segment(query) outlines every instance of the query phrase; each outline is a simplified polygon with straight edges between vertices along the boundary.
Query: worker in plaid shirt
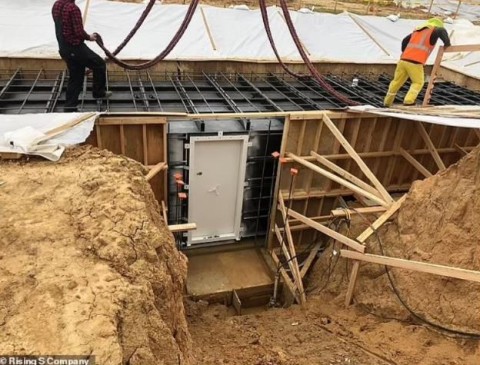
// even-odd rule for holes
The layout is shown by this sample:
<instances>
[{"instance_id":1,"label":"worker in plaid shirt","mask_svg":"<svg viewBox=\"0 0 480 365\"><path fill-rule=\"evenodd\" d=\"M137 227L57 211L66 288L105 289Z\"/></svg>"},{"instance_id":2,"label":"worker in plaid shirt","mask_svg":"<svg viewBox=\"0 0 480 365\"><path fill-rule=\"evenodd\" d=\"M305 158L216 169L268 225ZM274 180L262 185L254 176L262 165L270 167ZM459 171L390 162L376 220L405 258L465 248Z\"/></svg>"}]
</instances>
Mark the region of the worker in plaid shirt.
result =
<instances>
[{"instance_id":1,"label":"worker in plaid shirt","mask_svg":"<svg viewBox=\"0 0 480 365\"><path fill-rule=\"evenodd\" d=\"M52 14L55 25L56 35L59 47L59 52L62 59L66 62L69 73L69 79L67 87L65 104L64 109L65 112L77 112L78 97L83 87L84 76L86 67L93 71L93 85L92 94L94 98L101 99L111 97L111 92L106 92L106 66L105 61L85 44L86 40L91 41L95 41L97 37L96 33L90 35L84 30L81 12L74 0L57 0L52 9Z\"/></svg>"}]
</instances>

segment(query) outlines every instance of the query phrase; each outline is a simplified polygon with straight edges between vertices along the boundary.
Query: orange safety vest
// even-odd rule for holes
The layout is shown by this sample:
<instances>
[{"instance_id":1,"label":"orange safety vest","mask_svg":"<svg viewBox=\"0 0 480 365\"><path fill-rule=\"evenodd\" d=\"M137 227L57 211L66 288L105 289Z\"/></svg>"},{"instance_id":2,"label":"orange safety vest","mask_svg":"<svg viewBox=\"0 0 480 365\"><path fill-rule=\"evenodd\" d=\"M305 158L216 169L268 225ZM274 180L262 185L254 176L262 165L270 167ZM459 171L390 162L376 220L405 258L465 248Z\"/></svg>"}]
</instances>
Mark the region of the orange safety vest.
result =
<instances>
[{"instance_id":1,"label":"orange safety vest","mask_svg":"<svg viewBox=\"0 0 480 365\"><path fill-rule=\"evenodd\" d=\"M435 28L425 28L413 32L409 42L401 56L401 60L412 61L419 63L425 64L429 56L435 47L430 44L430 38Z\"/></svg>"}]
</instances>

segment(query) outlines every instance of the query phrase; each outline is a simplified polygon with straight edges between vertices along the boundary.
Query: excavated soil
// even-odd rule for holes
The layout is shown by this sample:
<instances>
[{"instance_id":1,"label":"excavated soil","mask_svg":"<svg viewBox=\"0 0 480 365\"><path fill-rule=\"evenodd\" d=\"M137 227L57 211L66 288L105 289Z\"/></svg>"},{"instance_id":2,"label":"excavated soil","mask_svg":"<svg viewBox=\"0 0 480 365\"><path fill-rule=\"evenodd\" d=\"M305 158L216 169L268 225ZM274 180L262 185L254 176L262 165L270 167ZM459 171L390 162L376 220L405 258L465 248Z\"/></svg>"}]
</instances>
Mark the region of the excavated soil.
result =
<instances>
[{"instance_id":1,"label":"excavated soil","mask_svg":"<svg viewBox=\"0 0 480 365\"><path fill-rule=\"evenodd\" d=\"M159 207L144 176L146 171L141 165L129 159L100 150L83 147L67 150L66 155L57 163L34 160L26 162L0 162L0 354L61 354L96 355L97 363L117 365L123 363L142 365L167 364L190 364L192 359L191 341L187 326L182 298L185 283L187 262L185 257L176 250L172 237L158 213Z\"/></svg>"}]
</instances>

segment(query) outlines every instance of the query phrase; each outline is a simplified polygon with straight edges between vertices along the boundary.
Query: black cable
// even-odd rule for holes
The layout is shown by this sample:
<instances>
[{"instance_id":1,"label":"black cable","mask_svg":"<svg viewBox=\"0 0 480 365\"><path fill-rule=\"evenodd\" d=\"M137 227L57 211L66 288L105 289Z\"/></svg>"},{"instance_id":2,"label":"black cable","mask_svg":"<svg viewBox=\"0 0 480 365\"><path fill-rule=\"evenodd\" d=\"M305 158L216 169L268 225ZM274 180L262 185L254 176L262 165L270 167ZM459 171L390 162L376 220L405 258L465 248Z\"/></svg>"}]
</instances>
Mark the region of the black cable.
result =
<instances>
[{"instance_id":1,"label":"black cable","mask_svg":"<svg viewBox=\"0 0 480 365\"><path fill-rule=\"evenodd\" d=\"M429 320L425 318L421 315L415 312L406 302L402 297L398 289L393 280L390 270L388 266L384 265L385 271L387 275L392 290L401 304L414 318L423 323L433 328L438 331L447 333L451 335L476 339L480 339L480 333L462 331L453 329L434 322ZM378 232L372 225L371 228L375 234L379 245L380 250L382 255L385 256L383 245L382 241ZM361 212L355 211L365 220L366 219Z\"/></svg>"}]
</instances>

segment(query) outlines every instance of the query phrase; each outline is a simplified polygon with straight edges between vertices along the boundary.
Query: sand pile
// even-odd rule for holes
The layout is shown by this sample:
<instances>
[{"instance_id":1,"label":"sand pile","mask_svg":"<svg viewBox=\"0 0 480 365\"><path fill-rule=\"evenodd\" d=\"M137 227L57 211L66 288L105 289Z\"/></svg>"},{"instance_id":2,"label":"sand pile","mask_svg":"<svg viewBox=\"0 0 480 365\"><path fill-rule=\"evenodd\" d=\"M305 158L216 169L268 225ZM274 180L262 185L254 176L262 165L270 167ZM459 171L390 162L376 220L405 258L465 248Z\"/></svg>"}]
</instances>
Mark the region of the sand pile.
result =
<instances>
[{"instance_id":1,"label":"sand pile","mask_svg":"<svg viewBox=\"0 0 480 365\"><path fill-rule=\"evenodd\" d=\"M456 164L430 178L414 183L405 202L392 222L385 225L378 231L386 255L480 271L480 148L477 148ZM457 330L480 333L480 284L456 279L397 269L391 269L395 285L408 306L423 317L438 324ZM362 264L355 296L356 302L383 316L393 316L411 319L410 315L399 302L393 293L383 267L375 264ZM337 296L339 301L344 299L350 263L332 256L331 247L317 264L311 279L311 287L315 293L328 293ZM368 242L367 252L380 254L379 241L374 234ZM354 223L350 233L353 238L366 227L359 217Z\"/></svg>"},{"instance_id":2,"label":"sand pile","mask_svg":"<svg viewBox=\"0 0 480 365\"><path fill-rule=\"evenodd\" d=\"M85 147L69 150L59 163L36 161L21 163L0 162L0 196L0 353L19 354L95 354L99 364L176 364L189 364L191 360L191 342L186 323L182 298L186 275L186 258L175 249L173 239L158 212L158 205L144 176L145 168L131 160L108 152Z\"/></svg>"}]
</instances>

